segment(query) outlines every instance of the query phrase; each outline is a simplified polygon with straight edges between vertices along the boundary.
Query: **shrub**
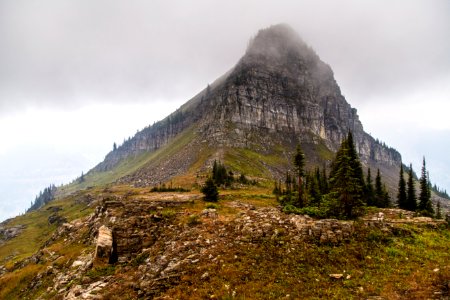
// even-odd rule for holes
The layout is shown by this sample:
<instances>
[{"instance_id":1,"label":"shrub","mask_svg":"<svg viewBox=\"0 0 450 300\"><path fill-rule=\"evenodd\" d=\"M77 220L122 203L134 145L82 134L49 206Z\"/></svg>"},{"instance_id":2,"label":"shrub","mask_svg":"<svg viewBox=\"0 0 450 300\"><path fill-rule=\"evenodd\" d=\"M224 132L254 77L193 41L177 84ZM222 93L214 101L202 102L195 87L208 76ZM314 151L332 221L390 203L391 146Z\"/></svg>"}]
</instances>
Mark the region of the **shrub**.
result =
<instances>
[{"instance_id":1,"label":"shrub","mask_svg":"<svg viewBox=\"0 0 450 300\"><path fill-rule=\"evenodd\" d=\"M208 178L205 183L205 184L201 189L201 191L204 195L204 201L211 202L217 202L219 193L218 194L218 189L212 178Z\"/></svg>"},{"instance_id":2,"label":"shrub","mask_svg":"<svg viewBox=\"0 0 450 300\"><path fill-rule=\"evenodd\" d=\"M208 203L206 206L207 209L218 209L219 207L220 206L214 203Z\"/></svg>"},{"instance_id":3,"label":"shrub","mask_svg":"<svg viewBox=\"0 0 450 300\"><path fill-rule=\"evenodd\" d=\"M286 213L291 213L303 215L308 215L312 217L320 218L324 218L327 217L327 210L326 208L318 207L313 207L311 206L302 208L298 208L292 205L289 204L283 207L283 211Z\"/></svg>"},{"instance_id":4,"label":"shrub","mask_svg":"<svg viewBox=\"0 0 450 300\"><path fill-rule=\"evenodd\" d=\"M202 223L201 222L201 221L198 215L194 214L193 214L189 216L187 221L187 225L190 226L194 226Z\"/></svg>"},{"instance_id":5,"label":"shrub","mask_svg":"<svg viewBox=\"0 0 450 300\"><path fill-rule=\"evenodd\" d=\"M174 210L170 209L166 209L161 212L161 216L166 219L170 219L174 217L175 217L176 213Z\"/></svg>"}]
</instances>

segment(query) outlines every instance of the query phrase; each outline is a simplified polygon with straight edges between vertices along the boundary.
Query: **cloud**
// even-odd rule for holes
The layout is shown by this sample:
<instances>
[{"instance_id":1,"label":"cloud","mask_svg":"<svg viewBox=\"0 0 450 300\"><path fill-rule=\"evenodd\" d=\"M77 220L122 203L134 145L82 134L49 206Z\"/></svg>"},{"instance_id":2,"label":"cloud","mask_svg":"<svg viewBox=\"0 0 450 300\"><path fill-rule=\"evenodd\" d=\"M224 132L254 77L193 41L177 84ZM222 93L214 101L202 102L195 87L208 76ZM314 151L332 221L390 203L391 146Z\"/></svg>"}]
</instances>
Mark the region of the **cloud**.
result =
<instances>
[{"instance_id":1,"label":"cloud","mask_svg":"<svg viewBox=\"0 0 450 300\"><path fill-rule=\"evenodd\" d=\"M37 2L18 1L0 1L0 109L2 113L27 106L55 106L72 109L93 101L104 103L145 102L161 99L169 101L183 97L187 99L234 65L242 54L249 39L258 29L280 22L290 23L334 70L339 83L351 102L362 102L369 96L394 93L424 82L433 80L450 72L450 41L447 37L450 30L450 5L448 1L398 1L394 3L385 1L278 1L188 1L91 1L45 0Z\"/></svg>"}]
</instances>

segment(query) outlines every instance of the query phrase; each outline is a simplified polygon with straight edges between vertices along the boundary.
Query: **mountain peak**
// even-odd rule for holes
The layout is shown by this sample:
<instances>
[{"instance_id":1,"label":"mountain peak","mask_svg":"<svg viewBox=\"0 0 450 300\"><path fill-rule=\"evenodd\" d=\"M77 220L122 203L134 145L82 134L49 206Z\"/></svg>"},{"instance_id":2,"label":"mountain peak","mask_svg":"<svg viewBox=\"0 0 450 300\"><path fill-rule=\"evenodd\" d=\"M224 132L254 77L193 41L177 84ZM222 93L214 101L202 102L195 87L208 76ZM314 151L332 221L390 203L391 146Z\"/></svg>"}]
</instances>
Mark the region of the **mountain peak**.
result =
<instances>
[{"instance_id":1,"label":"mountain peak","mask_svg":"<svg viewBox=\"0 0 450 300\"><path fill-rule=\"evenodd\" d=\"M216 159L233 166L233 172L251 174L271 178L282 178L287 171L284 159L295 149L296 144L301 144L311 166L327 164L349 131L353 133L358 153L366 166L397 176L401 158L399 153L380 144L364 131L356 111L344 98L331 70L288 24L279 24L260 30L250 42L244 56L232 69L201 92L164 120L146 128L107 155L104 161L97 166L94 171L108 173L108 180L141 186L149 186L188 174L202 174ZM245 165L252 160L241 153L252 153L262 162L258 167ZM126 167L132 159L137 159L133 168ZM121 167L125 172L108 172Z\"/></svg>"},{"instance_id":2,"label":"mountain peak","mask_svg":"<svg viewBox=\"0 0 450 300\"><path fill-rule=\"evenodd\" d=\"M301 38L296 31L286 24L282 23L282 24L273 25L267 28L259 30L256 36L250 40L249 45L246 52L246 56L255 56L260 58L262 57L276 59L284 58L290 56L293 54L313 54L316 56L313 50L307 46L307 45Z\"/></svg>"}]
</instances>

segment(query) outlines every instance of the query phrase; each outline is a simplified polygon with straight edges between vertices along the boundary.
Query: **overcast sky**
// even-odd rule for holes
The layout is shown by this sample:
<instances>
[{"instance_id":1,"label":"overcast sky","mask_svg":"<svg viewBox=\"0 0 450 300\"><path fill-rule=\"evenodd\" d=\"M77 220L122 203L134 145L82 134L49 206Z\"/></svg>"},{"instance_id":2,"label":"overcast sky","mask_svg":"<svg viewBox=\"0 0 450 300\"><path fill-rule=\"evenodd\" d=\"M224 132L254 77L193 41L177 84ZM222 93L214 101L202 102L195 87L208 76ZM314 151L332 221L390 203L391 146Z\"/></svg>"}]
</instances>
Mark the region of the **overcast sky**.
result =
<instances>
[{"instance_id":1,"label":"overcast sky","mask_svg":"<svg viewBox=\"0 0 450 300\"><path fill-rule=\"evenodd\" d=\"M140 129L164 117L232 67L243 54L249 40L259 29L282 22L290 24L332 69L346 99L358 111L365 130L400 151L406 163L412 162L418 172L422 155L426 155L432 181L450 191L450 120L447 116L450 110L450 1L443 0L351 1L205 1L190 1L42 0L38 1L0 0L0 220L23 211L38 191L49 184L66 182L97 164L111 148L113 142L120 142Z\"/></svg>"}]
</instances>

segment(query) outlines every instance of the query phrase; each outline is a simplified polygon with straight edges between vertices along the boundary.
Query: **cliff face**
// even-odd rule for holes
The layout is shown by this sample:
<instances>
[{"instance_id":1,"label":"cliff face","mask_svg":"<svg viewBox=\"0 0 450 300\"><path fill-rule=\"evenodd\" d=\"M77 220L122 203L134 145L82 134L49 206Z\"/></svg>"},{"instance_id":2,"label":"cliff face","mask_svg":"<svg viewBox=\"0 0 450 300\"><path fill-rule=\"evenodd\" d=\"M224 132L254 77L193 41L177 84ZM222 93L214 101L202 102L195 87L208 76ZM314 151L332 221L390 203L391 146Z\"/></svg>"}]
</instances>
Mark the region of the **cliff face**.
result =
<instances>
[{"instance_id":1,"label":"cliff face","mask_svg":"<svg viewBox=\"0 0 450 300\"><path fill-rule=\"evenodd\" d=\"M379 143L364 131L356 110L347 103L334 78L331 68L321 60L312 49L308 47L292 29L285 25L277 25L260 31L250 43L246 53L232 70L164 120L139 132L115 151L108 154L104 161L95 168L99 171L109 170L124 158L157 149L165 145L174 137L190 126L195 126L201 139L214 147L253 147L259 145L271 145L271 139L281 138L291 140L291 144L323 144L333 152L337 150L341 141L348 131L353 132L356 145L363 162L367 165L377 164L387 167L399 167L402 158L398 152Z\"/></svg>"},{"instance_id":2,"label":"cliff face","mask_svg":"<svg viewBox=\"0 0 450 300\"><path fill-rule=\"evenodd\" d=\"M209 109L213 111L204 122L209 136L215 137L219 142L236 146L246 145L246 140L249 132L256 130L271 133L296 135L300 142L318 143L319 139L332 151L336 151L347 132L353 131L360 155L364 161L376 160L391 165L399 166L401 158L398 152L381 145L365 132L355 109L350 106L342 95L329 66L323 62L319 58L289 27L279 25L261 31L251 43L245 55L237 65L222 88L214 91ZM225 130L228 124L233 124L235 128L230 139L230 133ZM215 123L219 125L208 126Z\"/></svg>"}]
</instances>

